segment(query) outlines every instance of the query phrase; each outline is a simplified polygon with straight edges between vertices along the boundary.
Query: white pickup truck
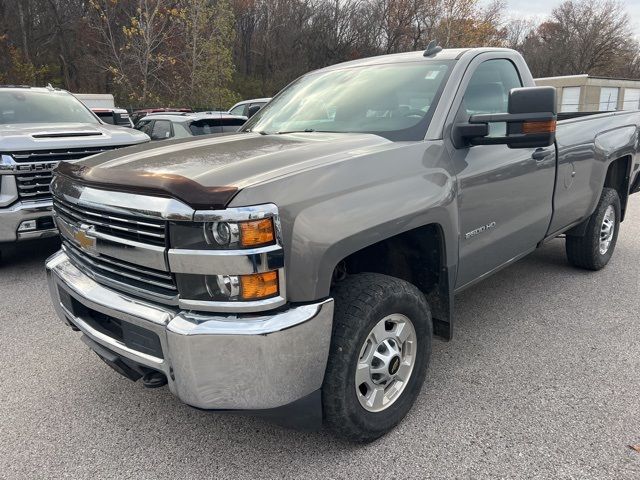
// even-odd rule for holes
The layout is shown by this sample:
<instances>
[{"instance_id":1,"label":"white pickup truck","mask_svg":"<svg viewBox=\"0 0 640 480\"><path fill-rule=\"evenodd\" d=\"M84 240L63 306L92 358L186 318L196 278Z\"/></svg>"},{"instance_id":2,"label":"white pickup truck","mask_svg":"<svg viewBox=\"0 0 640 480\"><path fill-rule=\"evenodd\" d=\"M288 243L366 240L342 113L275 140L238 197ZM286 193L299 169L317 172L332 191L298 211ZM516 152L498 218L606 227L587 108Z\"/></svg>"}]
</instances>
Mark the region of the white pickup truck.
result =
<instances>
[{"instance_id":1,"label":"white pickup truck","mask_svg":"<svg viewBox=\"0 0 640 480\"><path fill-rule=\"evenodd\" d=\"M18 86L0 86L0 250L3 243L57 235L51 212L52 202L49 187L53 170L60 161L78 160L105 151L149 141L149 137L143 133L132 129L114 126L103 122L69 92L49 87L41 88Z\"/></svg>"}]
</instances>

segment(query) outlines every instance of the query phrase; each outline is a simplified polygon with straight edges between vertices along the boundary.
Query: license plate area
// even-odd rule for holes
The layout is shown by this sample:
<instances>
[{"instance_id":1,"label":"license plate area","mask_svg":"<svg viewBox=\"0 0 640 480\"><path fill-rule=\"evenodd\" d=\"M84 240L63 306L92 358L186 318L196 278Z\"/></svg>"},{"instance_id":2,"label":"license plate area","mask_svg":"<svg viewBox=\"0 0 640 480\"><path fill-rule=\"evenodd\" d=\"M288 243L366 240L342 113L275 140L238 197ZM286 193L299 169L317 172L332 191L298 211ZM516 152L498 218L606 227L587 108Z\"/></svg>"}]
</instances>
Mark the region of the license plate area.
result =
<instances>
[{"instance_id":1,"label":"license plate area","mask_svg":"<svg viewBox=\"0 0 640 480\"><path fill-rule=\"evenodd\" d=\"M136 351L162 359L164 358L160 339L156 333L131 323L105 314L84 305L63 289L59 288L59 297L62 305L75 317L79 318L93 329L122 343L129 348Z\"/></svg>"}]
</instances>

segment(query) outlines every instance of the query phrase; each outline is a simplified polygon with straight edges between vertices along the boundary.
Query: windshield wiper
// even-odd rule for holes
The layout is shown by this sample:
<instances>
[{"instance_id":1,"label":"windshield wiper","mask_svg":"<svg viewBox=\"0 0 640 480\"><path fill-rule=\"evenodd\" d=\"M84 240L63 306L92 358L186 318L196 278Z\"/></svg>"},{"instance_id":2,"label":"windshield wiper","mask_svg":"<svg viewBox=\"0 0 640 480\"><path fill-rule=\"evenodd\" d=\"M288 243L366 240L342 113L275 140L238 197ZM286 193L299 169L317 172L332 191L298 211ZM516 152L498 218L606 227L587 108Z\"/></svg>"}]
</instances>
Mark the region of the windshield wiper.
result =
<instances>
[{"instance_id":1,"label":"windshield wiper","mask_svg":"<svg viewBox=\"0 0 640 480\"><path fill-rule=\"evenodd\" d=\"M282 131L277 132L277 134L281 135L281 134L300 133L309 133L316 132L316 130L314 129L309 128L302 130Z\"/></svg>"},{"instance_id":2,"label":"windshield wiper","mask_svg":"<svg viewBox=\"0 0 640 480\"><path fill-rule=\"evenodd\" d=\"M257 133L261 135L267 135L270 134L264 131L255 131L251 129L247 130L245 130L244 133Z\"/></svg>"}]
</instances>

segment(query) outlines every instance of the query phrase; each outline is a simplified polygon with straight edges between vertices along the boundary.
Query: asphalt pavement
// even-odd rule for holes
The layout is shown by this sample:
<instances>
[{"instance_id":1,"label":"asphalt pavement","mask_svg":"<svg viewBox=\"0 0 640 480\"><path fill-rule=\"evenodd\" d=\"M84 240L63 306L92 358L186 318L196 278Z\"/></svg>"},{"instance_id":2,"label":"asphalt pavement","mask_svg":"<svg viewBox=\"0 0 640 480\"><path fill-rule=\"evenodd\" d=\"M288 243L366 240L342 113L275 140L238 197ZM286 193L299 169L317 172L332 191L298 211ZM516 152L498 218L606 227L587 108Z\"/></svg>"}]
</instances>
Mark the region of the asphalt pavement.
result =
<instances>
[{"instance_id":1,"label":"asphalt pavement","mask_svg":"<svg viewBox=\"0 0 640 480\"><path fill-rule=\"evenodd\" d=\"M633 198L611 264L600 272L578 271L566 263L563 239L553 241L529 256L457 297L454 341L435 343L428 380L413 410L398 428L372 445L360 446L338 441L327 432L307 433L288 430L256 418L210 414L184 406L165 388L151 391L116 374L98 359L71 330L55 317L46 287L43 262L56 248L55 242L39 242L6 251L0 266L0 478L141 478L293 478L316 479L339 478L515 478L640 479L640 454L628 447L640 442L640 194Z\"/></svg>"}]
</instances>

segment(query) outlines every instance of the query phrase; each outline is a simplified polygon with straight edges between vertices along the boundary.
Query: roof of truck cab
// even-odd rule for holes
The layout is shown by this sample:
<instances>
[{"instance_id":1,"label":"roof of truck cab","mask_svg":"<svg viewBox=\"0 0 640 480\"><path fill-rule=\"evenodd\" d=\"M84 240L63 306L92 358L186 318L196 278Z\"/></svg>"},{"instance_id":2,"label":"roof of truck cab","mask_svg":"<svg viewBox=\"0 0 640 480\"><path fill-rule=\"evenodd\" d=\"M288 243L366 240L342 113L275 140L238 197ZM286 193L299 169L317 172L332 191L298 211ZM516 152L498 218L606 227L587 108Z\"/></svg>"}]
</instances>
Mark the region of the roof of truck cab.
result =
<instances>
[{"instance_id":1,"label":"roof of truck cab","mask_svg":"<svg viewBox=\"0 0 640 480\"><path fill-rule=\"evenodd\" d=\"M13 90L23 92L27 91L34 92L43 93L60 94L60 93L64 94L71 95L68 91L59 88L53 87L37 87L26 85L4 85L0 85L1 91L9 90Z\"/></svg>"},{"instance_id":2,"label":"roof of truck cab","mask_svg":"<svg viewBox=\"0 0 640 480\"><path fill-rule=\"evenodd\" d=\"M483 47L479 48L460 48L444 49L437 53L426 57L424 55L424 50L402 53L382 55L371 57L340 63L317 70L314 72L321 72L341 69L347 67L353 67L399 63L415 62L427 60L457 60L464 54L468 52L475 52L479 53L499 51L506 52L512 52L513 50L505 48Z\"/></svg>"}]
</instances>

